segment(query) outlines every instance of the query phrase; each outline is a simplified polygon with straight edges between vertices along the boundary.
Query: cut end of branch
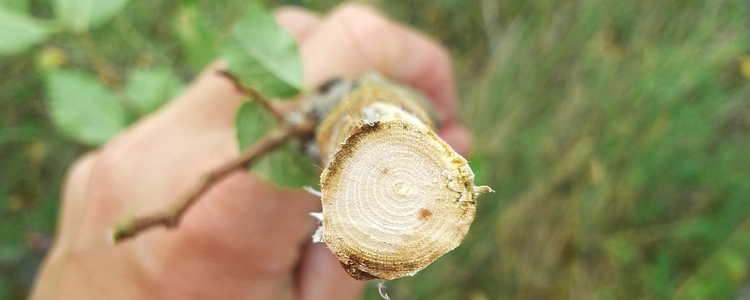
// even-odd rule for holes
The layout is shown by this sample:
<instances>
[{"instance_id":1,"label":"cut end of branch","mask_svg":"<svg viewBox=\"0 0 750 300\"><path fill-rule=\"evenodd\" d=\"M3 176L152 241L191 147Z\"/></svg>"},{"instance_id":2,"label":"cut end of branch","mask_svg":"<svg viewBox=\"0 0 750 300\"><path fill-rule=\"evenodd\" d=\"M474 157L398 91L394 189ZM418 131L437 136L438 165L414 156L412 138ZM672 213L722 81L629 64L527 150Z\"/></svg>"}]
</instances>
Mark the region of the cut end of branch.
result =
<instances>
[{"instance_id":1,"label":"cut end of branch","mask_svg":"<svg viewBox=\"0 0 750 300\"><path fill-rule=\"evenodd\" d=\"M108 247L112 247L116 245L115 230L111 228L107 230L105 238L106 239L106 243Z\"/></svg>"},{"instance_id":2,"label":"cut end of branch","mask_svg":"<svg viewBox=\"0 0 750 300\"><path fill-rule=\"evenodd\" d=\"M128 219L123 220L108 230L107 235L107 240L109 245L113 246L121 242L136 235L138 233L135 229L135 221L133 217L129 217Z\"/></svg>"},{"instance_id":3,"label":"cut end of branch","mask_svg":"<svg viewBox=\"0 0 750 300\"><path fill-rule=\"evenodd\" d=\"M362 123L354 129L334 156L321 176L322 199L324 219L323 239L350 275L359 280L380 279L392 279L405 276L411 276L460 244L467 233L475 215L477 194L473 182L474 176L466 161L419 120L393 108L397 113L380 117L371 124ZM372 106L384 112L388 109Z\"/></svg>"}]
</instances>

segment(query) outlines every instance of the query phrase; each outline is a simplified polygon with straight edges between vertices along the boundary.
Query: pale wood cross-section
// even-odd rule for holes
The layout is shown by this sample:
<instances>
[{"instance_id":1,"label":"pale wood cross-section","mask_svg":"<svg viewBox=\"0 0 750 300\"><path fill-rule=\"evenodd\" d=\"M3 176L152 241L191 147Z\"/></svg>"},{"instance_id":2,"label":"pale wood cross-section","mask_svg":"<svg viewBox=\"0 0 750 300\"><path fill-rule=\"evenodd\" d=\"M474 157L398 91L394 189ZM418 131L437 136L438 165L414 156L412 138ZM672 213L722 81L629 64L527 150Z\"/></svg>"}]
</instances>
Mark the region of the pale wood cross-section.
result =
<instances>
[{"instance_id":1,"label":"pale wood cross-section","mask_svg":"<svg viewBox=\"0 0 750 300\"><path fill-rule=\"evenodd\" d=\"M475 216L476 206L475 198L482 192L490 191L489 187L474 187L474 175L466 160L435 134L435 118L421 96L376 77L366 77L329 113L317 130L317 143L322 161L327 165L321 176L321 187L323 208L322 239L351 276L359 280L388 279L413 275L447 252L457 247L464 239Z\"/></svg>"}]
</instances>

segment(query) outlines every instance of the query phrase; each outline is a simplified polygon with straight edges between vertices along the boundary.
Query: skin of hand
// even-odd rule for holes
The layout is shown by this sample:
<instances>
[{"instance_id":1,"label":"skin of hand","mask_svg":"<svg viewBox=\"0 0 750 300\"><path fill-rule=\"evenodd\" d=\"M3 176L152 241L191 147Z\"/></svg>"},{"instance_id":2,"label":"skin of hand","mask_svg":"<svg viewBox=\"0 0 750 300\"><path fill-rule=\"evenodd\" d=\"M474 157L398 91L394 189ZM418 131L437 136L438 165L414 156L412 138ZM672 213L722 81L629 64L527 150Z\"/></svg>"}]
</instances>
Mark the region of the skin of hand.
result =
<instances>
[{"instance_id":1,"label":"skin of hand","mask_svg":"<svg viewBox=\"0 0 750 300\"><path fill-rule=\"evenodd\" d=\"M214 185L186 215L176 230L154 229L114 247L107 244L106 231L118 220L130 214L146 214L162 210L198 181L200 176L238 155L233 125L234 115L243 98L229 80L217 74L222 65L218 62L203 72L178 99L124 131L104 147L83 157L72 166L63 189L60 220L55 245L46 259L30 299L352 299L359 298L364 284L349 277L324 244L311 244L311 236L318 222L308 214L320 210L320 200L303 192L276 188L245 172L238 171ZM300 47L306 84L316 86L333 77L353 78L368 70L375 70L416 88L432 99L445 121L438 133L460 153L469 151L469 135L454 119L456 107L449 54L435 42L412 30L388 20L366 6L350 4L338 8L323 18L299 8L282 8L275 13L278 23L294 35Z\"/></svg>"}]
</instances>

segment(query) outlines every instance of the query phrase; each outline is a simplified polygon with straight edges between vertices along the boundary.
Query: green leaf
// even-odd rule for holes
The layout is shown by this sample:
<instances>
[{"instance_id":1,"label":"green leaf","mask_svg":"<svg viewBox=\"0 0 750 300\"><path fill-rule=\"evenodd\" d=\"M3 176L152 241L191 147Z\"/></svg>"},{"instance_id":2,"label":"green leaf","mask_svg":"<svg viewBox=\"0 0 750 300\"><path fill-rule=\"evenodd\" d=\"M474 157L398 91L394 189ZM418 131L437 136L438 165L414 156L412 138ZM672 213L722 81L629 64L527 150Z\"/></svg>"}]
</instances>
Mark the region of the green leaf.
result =
<instances>
[{"instance_id":1,"label":"green leaf","mask_svg":"<svg viewBox=\"0 0 750 300\"><path fill-rule=\"evenodd\" d=\"M91 145L101 145L113 137L128 125L129 115L119 102L116 95L108 89L95 77L81 72L66 70L59 70L49 73L47 80L47 90L50 114L55 125L65 134L83 143Z\"/></svg>"},{"instance_id":2,"label":"green leaf","mask_svg":"<svg viewBox=\"0 0 750 300\"><path fill-rule=\"evenodd\" d=\"M297 94L303 86L302 61L296 46L296 42L292 35L277 25L272 14L255 1L250 1L246 13L223 44L221 50L221 55L227 63L229 71L237 76L245 84L257 88L266 95L276 98L288 98Z\"/></svg>"},{"instance_id":3,"label":"green leaf","mask_svg":"<svg viewBox=\"0 0 750 300\"><path fill-rule=\"evenodd\" d=\"M6 10L0 6L0 54L7 54L20 52L35 44L47 39L51 30L35 19L19 15Z\"/></svg>"},{"instance_id":4,"label":"green leaf","mask_svg":"<svg viewBox=\"0 0 750 300\"><path fill-rule=\"evenodd\" d=\"M8 11L16 13L27 16L30 12L30 7L31 1L25 0L0 0L0 7L4 7Z\"/></svg>"},{"instance_id":5,"label":"green leaf","mask_svg":"<svg viewBox=\"0 0 750 300\"><path fill-rule=\"evenodd\" d=\"M130 72L126 86L126 95L130 102L143 112L148 113L155 111L159 108L178 95L185 87L184 83L168 68L154 68L150 69L137 69Z\"/></svg>"},{"instance_id":6,"label":"green leaf","mask_svg":"<svg viewBox=\"0 0 750 300\"><path fill-rule=\"evenodd\" d=\"M272 128L275 121L269 113L264 110L256 103L252 101L245 101L240 107L235 118L235 124L238 143L241 150L250 146Z\"/></svg>"},{"instance_id":7,"label":"green leaf","mask_svg":"<svg viewBox=\"0 0 750 300\"><path fill-rule=\"evenodd\" d=\"M313 161L300 150L299 146L292 142L284 147L273 152L267 157L268 163L266 163L264 172L259 172L254 168L252 169L262 177L280 186L292 188L300 188L306 186L318 187L319 181L319 169L314 165Z\"/></svg>"},{"instance_id":8,"label":"green leaf","mask_svg":"<svg viewBox=\"0 0 750 300\"><path fill-rule=\"evenodd\" d=\"M481 154L477 153L471 156L469 163L474 174L475 175L474 180L474 185L483 185L487 180L488 168L491 164L488 164L486 159Z\"/></svg>"},{"instance_id":9,"label":"green leaf","mask_svg":"<svg viewBox=\"0 0 750 300\"><path fill-rule=\"evenodd\" d=\"M181 46L183 55L189 64L196 70L200 70L217 57L217 51L215 44L213 31L209 24L194 5L187 4L182 6L178 14L173 23L173 27Z\"/></svg>"},{"instance_id":10,"label":"green leaf","mask_svg":"<svg viewBox=\"0 0 750 300\"><path fill-rule=\"evenodd\" d=\"M319 179L318 169L309 158L300 151L298 145L291 143L266 155L253 165L251 169L257 176L283 187L297 188L305 186L317 186ZM267 132L273 128L274 119L265 111L254 102L246 102L239 108L235 121L238 142L242 150L253 144Z\"/></svg>"},{"instance_id":11,"label":"green leaf","mask_svg":"<svg viewBox=\"0 0 750 300\"><path fill-rule=\"evenodd\" d=\"M114 16L127 4L128 0L55 0L55 12L58 19L73 30L78 32L83 31L91 27L95 27L104 23Z\"/></svg>"}]
</instances>

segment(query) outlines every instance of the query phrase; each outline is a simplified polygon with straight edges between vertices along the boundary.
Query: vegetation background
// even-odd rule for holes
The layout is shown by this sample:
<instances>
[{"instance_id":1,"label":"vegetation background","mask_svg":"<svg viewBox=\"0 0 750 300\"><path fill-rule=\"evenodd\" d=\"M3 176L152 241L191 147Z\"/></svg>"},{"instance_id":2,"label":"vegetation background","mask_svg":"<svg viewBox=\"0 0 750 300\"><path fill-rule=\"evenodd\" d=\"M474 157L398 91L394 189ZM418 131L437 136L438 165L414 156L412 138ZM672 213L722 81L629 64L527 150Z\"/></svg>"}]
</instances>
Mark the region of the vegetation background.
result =
<instances>
[{"instance_id":1,"label":"vegetation background","mask_svg":"<svg viewBox=\"0 0 750 300\"><path fill-rule=\"evenodd\" d=\"M663 299L733 299L747 293L750 241L750 11L746 0L665 1L541 0L366 0L390 17L421 30L446 45L453 55L462 106L461 116L475 134L475 149L470 159L479 183L492 186L498 193L480 197L476 220L463 244L415 276L386 284L392 299ZM62 33L28 50L0 58L0 299L24 299L54 234L60 188L67 167L91 146L82 146L55 128L49 117L45 73L62 68L97 73L114 89L132 73L156 69L173 73L180 83L187 83L213 56L210 43L229 33L230 26L240 17L247 1L170 1L130 1L113 19L85 34ZM44 19L53 19L53 0L0 0L0 8ZM341 3L331 0L265 1L268 6L299 5L324 13ZM364 298L377 299L377 292L371 287Z\"/></svg>"}]
</instances>

